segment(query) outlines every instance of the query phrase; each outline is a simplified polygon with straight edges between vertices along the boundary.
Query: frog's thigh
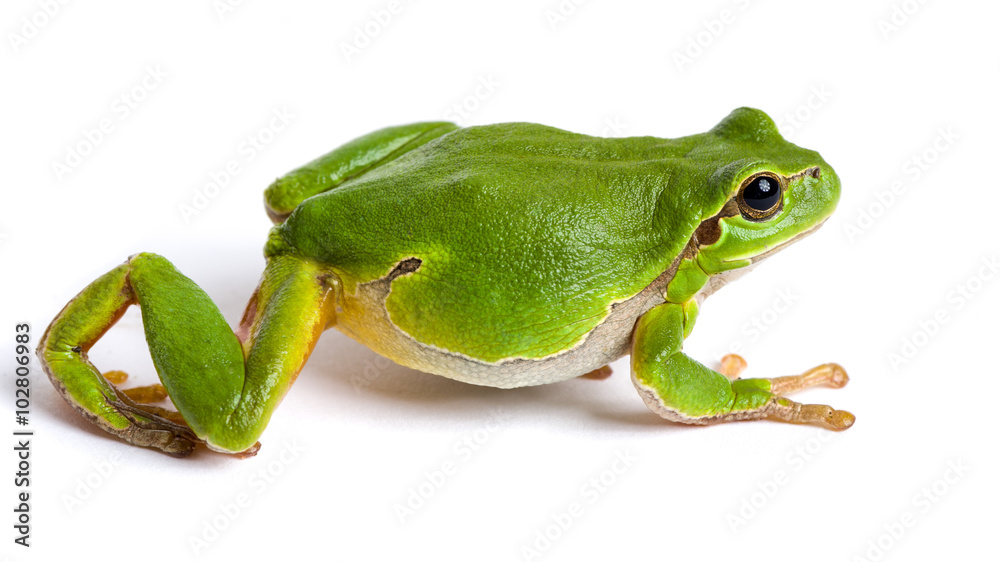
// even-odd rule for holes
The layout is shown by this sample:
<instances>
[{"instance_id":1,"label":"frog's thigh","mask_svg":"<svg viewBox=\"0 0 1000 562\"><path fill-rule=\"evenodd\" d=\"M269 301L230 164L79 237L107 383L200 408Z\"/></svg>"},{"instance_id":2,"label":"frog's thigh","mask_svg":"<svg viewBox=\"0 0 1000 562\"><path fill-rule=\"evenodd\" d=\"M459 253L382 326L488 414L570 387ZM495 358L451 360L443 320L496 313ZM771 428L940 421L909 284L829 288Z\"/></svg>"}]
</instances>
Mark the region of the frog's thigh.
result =
<instances>
[{"instance_id":1,"label":"frog's thigh","mask_svg":"<svg viewBox=\"0 0 1000 562\"><path fill-rule=\"evenodd\" d=\"M739 379L734 381L692 359L681 352L682 343L693 322L696 311L693 302L686 305L667 303L650 310L638 320L633 337L632 362L632 375L634 384L649 408L668 420L697 424L756 419L771 417L795 423L816 423L835 429L844 429L852 424L854 418L850 414L821 405L803 405L777 395L772 390L779 391L790 390L792 385L783 385L783 379L775 379L775 389L770 379Z\"/></svg>"},{"instance_id":2,"label":"frog's thigh","mask_svg":"<svg viewBox=\"0 0 1000 562\"><path fill-rule=\"evenodd\" d=\"M277 179L265 192L265 200L267 211L274 222L282 222L301 202L310 197L333 189L349 179L357 177L431 141L458 128L455 124L444 122L424 122L385 128L355 139Z\"/></svg>"}]
</instances>

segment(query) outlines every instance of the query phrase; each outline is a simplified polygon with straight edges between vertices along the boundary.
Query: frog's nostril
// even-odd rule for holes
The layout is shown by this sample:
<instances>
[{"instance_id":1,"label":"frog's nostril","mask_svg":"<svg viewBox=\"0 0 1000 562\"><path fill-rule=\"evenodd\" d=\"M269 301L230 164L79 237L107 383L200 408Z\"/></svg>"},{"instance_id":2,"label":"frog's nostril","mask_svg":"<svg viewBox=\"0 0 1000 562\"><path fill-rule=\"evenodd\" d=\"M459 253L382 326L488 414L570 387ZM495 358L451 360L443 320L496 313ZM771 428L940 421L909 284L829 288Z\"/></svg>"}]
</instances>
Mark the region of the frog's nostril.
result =
<instances>
[{"instance_id":1,"label":"frog's nostril","mask_svg":"<svg viewBox=\"0 0 1000 562\"><path fill-rule=\"evenodd\" d=\"M818 180L821 176L821 170L819 166L814 166L787 177L787 180L790 181L798 179L806 176L810 176Z\"/></svg>"}]
</instances>

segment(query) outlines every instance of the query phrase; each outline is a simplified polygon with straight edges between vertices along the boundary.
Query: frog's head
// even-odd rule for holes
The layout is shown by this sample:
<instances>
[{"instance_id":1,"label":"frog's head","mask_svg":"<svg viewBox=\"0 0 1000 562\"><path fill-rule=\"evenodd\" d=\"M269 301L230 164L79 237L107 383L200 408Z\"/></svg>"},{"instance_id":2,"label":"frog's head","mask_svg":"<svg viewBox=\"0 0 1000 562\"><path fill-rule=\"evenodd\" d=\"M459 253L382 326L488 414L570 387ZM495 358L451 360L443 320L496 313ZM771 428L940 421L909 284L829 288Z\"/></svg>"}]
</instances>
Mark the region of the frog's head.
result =
<instances>
[{"instance_id":1,"label":"frog's head","mask_svg":"<svg viewBox=\"0 0 1000 562\"><path fill-rule=\"evenodd\" d=\"M840 194L840 182L832 168L814 151L801 148L783 139L772 120L761 110L741 108L735 110L708 133L689 154L689 158L715 163L706 179L714 200L696 233L699 265L710 274L747 266L768 256L817 229L835 209Z\"/></svg>"}]
</instances>

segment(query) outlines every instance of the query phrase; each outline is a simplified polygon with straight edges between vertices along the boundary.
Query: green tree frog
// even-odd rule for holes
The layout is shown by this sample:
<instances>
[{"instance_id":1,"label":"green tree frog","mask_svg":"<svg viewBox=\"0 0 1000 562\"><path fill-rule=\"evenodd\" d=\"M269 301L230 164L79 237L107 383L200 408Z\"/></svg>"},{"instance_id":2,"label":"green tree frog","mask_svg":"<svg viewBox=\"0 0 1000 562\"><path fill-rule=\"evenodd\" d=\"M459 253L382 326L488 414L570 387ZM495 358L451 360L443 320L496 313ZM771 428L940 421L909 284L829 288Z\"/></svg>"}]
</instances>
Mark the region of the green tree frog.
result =
<instances>
[{"instance_id":1,"label":"green tree frog","mask_svg":"<svg viewBox=\"0 0 1000 562\"><path fill-rule=\"evenodd\" d=\"M266 210L275 223L265 244L266 268L237 329L231 330L208 295L161 256L141 252L93 282L67 304L45 332L37 352L50 379L64 398L88 420L133 444L184 457L200 442L213 450L245 456L255 454L268 419L301 370L321 332L332 326L401 365L478 385L506 388L552 383L594 372L631 353L631 377L649 409L670 421L698 424L767 418L844 429L854 424L853 414L826 406L798 404L784 395L812 385L844 386L848 377L838 364L824 364L798 376L741 379L741 360L729 357L716 372L681 351L705 297L765 258L817 229L835 209L841 188L837 175L817 153L786 142L763 111L740 107L706 133L676 138L598 138L526 122L464 127L439 121L385 128L352 141L276 180L265 192ZM145 335L161 384L122 391L118 372L101 373L87 358L87 351L133 304L140 306ZM150 404L169 396L177 411Z\"/></svg>"}]
</instances>

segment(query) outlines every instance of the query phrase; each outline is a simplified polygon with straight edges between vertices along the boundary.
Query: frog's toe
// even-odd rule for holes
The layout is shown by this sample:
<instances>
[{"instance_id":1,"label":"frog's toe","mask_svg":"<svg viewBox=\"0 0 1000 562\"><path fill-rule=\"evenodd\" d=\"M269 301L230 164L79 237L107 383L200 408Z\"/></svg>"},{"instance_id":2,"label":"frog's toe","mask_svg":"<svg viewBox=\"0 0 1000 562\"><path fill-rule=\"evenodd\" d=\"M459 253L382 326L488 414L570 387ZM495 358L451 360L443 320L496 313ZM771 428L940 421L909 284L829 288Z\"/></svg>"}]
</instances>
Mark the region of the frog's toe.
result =
<instances>
[{"instance_id":1,"label":"frog's toe","mask_svg":"<svg viewBox=\"0 0 1000 562\"><path fill-rule=\"evenodd\" d=\"M747 362L742 356L735 354L726 354L720 361L720 366L718 372L730 380L736 380L747 367Z\"/></svg>"},{"instance_id":2,"label":"frog's toe","mask_svg":"<svg viewBox=\"0 0 1000 562\"><path fill-rule=\"evenodd\" d=\"M584 374L579 376L581 378L595 380L602 380L606 379L612 375L612 368L608 365L606 365L597 369Z\"/></svg>"},{"instance_id":3,"label":"frog's toe","mask_svg":"<svg viewBox=\"0 0 1000 562\"><path fill-rule=\"evenodd\" d=\"M126 372L118 370L110 370L102 373L105 379L110 383L114 385L120 385L124 383L128 378L128 374Z\"/></svg>"},{"instance_id":4,"label":"frog's toe","mask_svg":"<svg viewBox=\"0 0 1000 562\"><path fill-rule=\"evenodd\" d=\"M845 370L838 364L832 363L827 365L831 371L827 385L832 388L842 388L848 383L849 378Z\"/></svg>"},{"instance_id":5,"label":"frog's toe","mask_svg":"<svg viewBox=\"0 0 1000 562\"><path fill-rule=\"evenodd\" d=\"M160 384L151 385L126 389L120 389L124 394L137 403L141 404L145 404L163 401L168 398L168 394L164 386Z\"/></svg>"},{"instance_id":6,"label":"frog's toe","mask_svg":"<svg viewBox=\"0 0 1000 562\"><path fill-rule=\"evenodd\" d=\"M851 427L856 422L856 417L849 412L842 410L835 410L830 420L830 428L837 430L842 430Z\"/></svg>"},{"instance_id":7,"label":"frog's toe","mask_svg":"<svg viewBox=\"0 0 1000 562\"><path fill-rule=\"evenodd\" d=\"M151 429L132 426L122 437L127 441L138 446L156 448L173 457L182 458L191 455L195 448L196 442L169 429Z\"/></svg>"},{"instance_id":8,"label":"frog's toe","mask_svg":"<svg viewBox=\"0 0 1000 562\"><path fill-rule=\"evenodd\" d=\"M791 423L810 423L820 425L826 428L841 431L849 428L856 422L856 417L849 412L835 409L827 405L811 404L801 404L778 396L768 409L768 414L772 417Z\"/></svg>"},{"instance_id":9,"label":"frog's toe","mask_svg":"<svg viewBox=\"0 0 1000 562\"><path fill-rule=\"evenodd\" d=\"M155 384L144 386L125 389L119 387L128 380L129 376L126 372L118 370L111 370L102 372L103 377L111 384L133 401L139 404L145 404L162 401L168 398L168 394L165 388L162 384Z\"/></svg>"},{"instance_id":10,"label":"frog's toe","mask_svg":"<svg viewBox=\"0 0 1000 562\"><path fill-rule=\"evenodd\" d=\"M176 457L185 457L190 455L198 443L203 443L188 426L178 412L132 402L130 398L125 397L121 390L117 400L109 400L108 404L130 423L124 428L113 432L134 445L159 449L169 455Z\"/></svg>"},{"instance_id":11,"label":"frog's toe","mask_svg":"<svg viewBox=\"0 0 1000 562\"><path fill-rule=\"evenodd\" d=\"M843 367L835 363L827 363L813 368L799 375L770 378L771 390L775 395L783 395L815 386L825 386L833 388L843 388L850 379Z\"/></svg>"}]
</instances>

